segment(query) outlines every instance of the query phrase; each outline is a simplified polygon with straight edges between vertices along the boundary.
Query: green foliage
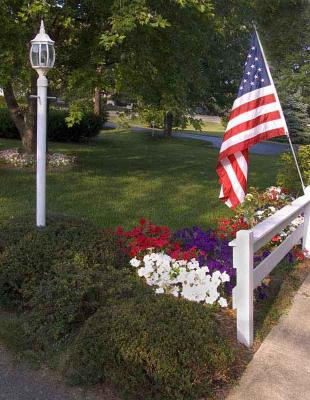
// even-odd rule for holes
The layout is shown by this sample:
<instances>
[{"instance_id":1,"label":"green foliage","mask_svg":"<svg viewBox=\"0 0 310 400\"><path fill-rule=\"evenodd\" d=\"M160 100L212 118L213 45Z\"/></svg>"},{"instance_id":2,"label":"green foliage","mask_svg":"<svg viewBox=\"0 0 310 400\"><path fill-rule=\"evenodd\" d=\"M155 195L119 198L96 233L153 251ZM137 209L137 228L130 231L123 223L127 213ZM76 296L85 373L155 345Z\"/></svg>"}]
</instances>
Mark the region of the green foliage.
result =
<instances>
[{"instance_id":1,"label":"green foliage","mask_svg":"<svg viewBox=\"0 0 310 400\"><path fill-rule=\"evenodd\" d=\"M277 177L277 184L281 186L289 189L297 193L301 193L302 190L300 181L296 167L293 157L290 153L283 153L280 158L280 168ZM310 185L310 145L303 145L299 147L297 157L303 178L306 186Z\"/></svg>"},{"instance_id":2,"label":"green foliage","mask_svg":"<svg viewBox=\"0 0 310 400\"><path fill-rule=\"evenodd\" d=\"M81 115L79 122L74 123L68 126L67 119L69 115L67 111L51 110L49 113L47 127L48 140L60 142L84 142L98 135L102 129L103 125L107 118L105 113L102 117L95 116L93 113L89 112ZM13 123L7 108L0 109L0 137L5 138L19 138L19 134L17 129Z\"/></svg>"},{"instance_id":3,"label":"green foliage","mask_svg":"<svg viewBox=\"0 0 310 400\"><path fill-rule=\"evenodd\" d=\"M102 308L87 321L70 349L66 368L70 377L76 382L88 383L107 382L118 388L123 394L131 395L136 399L156 399L187 400L208 397L214 384L227 379L230 367L234 361L235 356L229 344L224 338L214 317L213 308L168 296L157 296L153 294L143 298L124 299L120 301L112 299L108 306Z\"/></svg>"},{"instance_id":4,"label":"green foliage","mask_svg":"<svg viewBox=\"0 0 310 400\"><path fill-rule=\"evenodd\" d=\"M18 139L19 137L19 133L15 125L12 120L8 110L6 109L8 108L0 108L0 137L5 138L13 138Z\"/></svg>"},{"instance_id":5,"label":"green foliage","mask_svg":"<svg viewBox=\"0 0 310 400\"><path fill-rule=\"evenodd\" d=\"M280 99L285 101L288 96L298 92L301 94L303 103L309 104L310 95L309 76L309 53L306 49L310 42L310 27L309 23L310 13L310 4L308 0L279 0L275 1L263 0L255 0L255 12L263 45L267 54L267 58L270 63L272 69L272 73L279 93Z\"/></svg>"},{"instance_id":6,"label":"green foliage","mask_svg":"<svg viewBox=\"0 0 310 400\"><path fill-rule=\"evenodd\" d=\"M91 138L97 136L102 129L105 121L107 117L99 117L89 112L80 116L79 122L73 123L68 125L68 118L69 114L64 111L51 110L49 114L48 123L48 139L52 141L67 142L81 142L86 141Z\"/></svg>"},{"instance_id":7,"label":"green foliage","mask_svg":"<svg viewBox=\"0 0 310 400\"><path fill-rule=\"evenodd\" d=\"M309 105L304 103L303 98L300 93L296 93L292 95L289 95L283 105L283 109L288 126L289 132L292 136L299 136L300 142L310 140L310 114Z\"/></svg>"},{"instance_id":8,"label":"green foliage","mask_svg":"<svg viewBox=\"0 0 310 400\"><path fill-rule=\"evenodd\" d=\"M103 231L86 222L64 217L49 217L46 229L36 229L33 217L25 217L14 219L0 226L0 297L2 302L21 311L21 324L22 337L17 340L49 354L53 350L63 360L54 364L60 366L66 359L66 373L72 380L89 384L102 381L114 385L120 392L134 395L142 399L196 399L211 392L213 385L228 379L235 356L234 350L221 332L215 317L216 309L169 296L157 296L136 274L125 259L114 235L108 231Z\"/></svg>"},{"instance_id":9,"label":"green foliage","mask_svg":"<svg viewBox=\"0 0 310 400\"><path fill-rule=\"evenodd\" d=\"M28 307L33 298L34 290L41 284L43 279L52 279L58 271L59 266L62 262L67 264L69 271L71 262L81 268L87 263L94 265L94 268L102 268L111 265L117 265L123 262L115 237L111 233L103 231L86 222L64 217L50 217L47 222L48 226L43 229L36 229L33 217L25 217L20 219L12 220L1 225L0 240L0 296L3 301L23 307Z\"/></svg>"},{"instance_id":10,"label":"green foliage","mask_svg":"<svg viewBox=\"0 0 310 400\"><path fill-rule=\"evenodd\" d=\"M0 109L5 108L6 108L6 104L4 98L5 97L0 96Z\"/></svg>"}]
</instances>

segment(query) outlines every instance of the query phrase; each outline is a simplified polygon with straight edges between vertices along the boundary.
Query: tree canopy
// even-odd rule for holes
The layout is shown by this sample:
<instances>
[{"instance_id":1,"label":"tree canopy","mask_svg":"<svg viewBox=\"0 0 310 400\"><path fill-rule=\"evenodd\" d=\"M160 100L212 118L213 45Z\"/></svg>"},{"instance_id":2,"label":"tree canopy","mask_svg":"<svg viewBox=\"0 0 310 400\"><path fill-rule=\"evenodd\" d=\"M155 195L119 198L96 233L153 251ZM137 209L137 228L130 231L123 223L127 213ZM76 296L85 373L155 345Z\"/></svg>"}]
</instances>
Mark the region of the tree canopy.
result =
<instances>
[{"instance_id":1,"label":"tree canopy","mask_svg":"<svg viewBox=\"0 0 310 400\"><path fill-rule=\"evenodd\" d=\"M282 96L301 90L303 101L309 101L308 69L309 53L305 48L310 44L309 33L309 4L307 0L278 0L271 2L265 0L86 0L2 0L0 4L0 21L2 29L0 36L0 85L4 90L5 98L12 117L19 130L26 150L33 151L35 147L35 102L27 96L36 91L36 74L31 68L28 59L29 43L38 31L40 19L44 19L46 30L56 45L56 66L48 75L51 89L66 98L70 105L68 124L74 124L92 105L92 98L96 92L104 91L123 94L134 101L139 108L155 117L164 119L167 129L171 129L174 120L179 123L185 120L196 106L201 106L214 113L221 114L229 109L238 87L253 19L257 21L263 42Z\"/></svg>"}]
</instances>

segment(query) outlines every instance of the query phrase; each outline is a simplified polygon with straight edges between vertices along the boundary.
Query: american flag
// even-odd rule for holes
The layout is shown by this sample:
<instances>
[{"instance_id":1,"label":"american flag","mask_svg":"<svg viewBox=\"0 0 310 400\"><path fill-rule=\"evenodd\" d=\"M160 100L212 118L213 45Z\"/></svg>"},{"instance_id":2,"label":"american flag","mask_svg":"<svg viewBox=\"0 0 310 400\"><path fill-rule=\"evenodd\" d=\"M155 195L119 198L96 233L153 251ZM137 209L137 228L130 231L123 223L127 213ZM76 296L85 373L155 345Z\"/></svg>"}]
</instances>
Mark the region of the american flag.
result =
<instances>
[{"instance_id":1,"label":"american flag","mask_svg":"<svg viewBox=\"0 0 310 400\"><path fill-rule=\"evenodd\" d=\"M238 205L243 202L246 193L248 166L249 162L248 151L249 148L259 142L270 138L287 134L287 127L275 87L264 54L257 32L255 31L252 36L250 46L244 68L244 73L240 85L237 98L234 102L221 147L219 157L217 168L217 172L221 185L220 199L230 208L234 208Z\"/></svg>"}]
</instances>

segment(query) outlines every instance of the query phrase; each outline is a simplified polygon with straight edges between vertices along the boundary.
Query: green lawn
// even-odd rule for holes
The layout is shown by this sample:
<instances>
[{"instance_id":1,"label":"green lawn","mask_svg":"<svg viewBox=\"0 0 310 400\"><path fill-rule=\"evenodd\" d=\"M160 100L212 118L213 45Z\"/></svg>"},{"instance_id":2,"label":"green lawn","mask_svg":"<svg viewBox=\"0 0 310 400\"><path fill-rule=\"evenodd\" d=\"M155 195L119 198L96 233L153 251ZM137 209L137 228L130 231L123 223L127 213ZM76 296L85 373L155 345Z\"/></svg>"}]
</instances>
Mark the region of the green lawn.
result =
<instances>
[{"instance_id":1,"label":"green lawn","mask_svg":"<svg viewBox=\"0 0 310 400\"><path fill-rule=\"evenodd\" d=\"M184 130L183 128L182 131L188 131L199 134L209 134L215 136L223 137L224 133L224 127L221 123L211 122L202 122L201 127L201 131L195 130L194 126L192 125L187 126ZM114 115L109 117L109 121L121 125L125 123L129 126L136 126L145 127L149 128L149 125L145 123L145 122L138 118L133 119L126 117L120 118ZM180 129L176 128L175 131L180 131Z\"/></svg>"},{"instance_id":2,"label":"green lawn","mask_svg":"<svg viewBox=\"0 0 310 400\"><path fill-rule=\"evenodd\" d=\"M113 227L118 225L133 226L142 215L159 224L166 224L174 229L194 225L205 227L212 226L220 216L230 215L230 210L218 200L219 187L215 170L218 151L203 142L173 139L169 140L154 138L144 134L125 131L104 131L96 141L89 145L71 144L50 144L50 149L77 155L79 159L78 165L71 170L49 171L47 178L47 211L85 217L104 227ZM0 220L35 211L35 174L33 170L14 169L0 164ZM277 158L268 156L251 156L249 184L262 188L274 184L277 171ZM0 139L0 149L19 146L18 141Z\"/></svg>"}]
</instances>

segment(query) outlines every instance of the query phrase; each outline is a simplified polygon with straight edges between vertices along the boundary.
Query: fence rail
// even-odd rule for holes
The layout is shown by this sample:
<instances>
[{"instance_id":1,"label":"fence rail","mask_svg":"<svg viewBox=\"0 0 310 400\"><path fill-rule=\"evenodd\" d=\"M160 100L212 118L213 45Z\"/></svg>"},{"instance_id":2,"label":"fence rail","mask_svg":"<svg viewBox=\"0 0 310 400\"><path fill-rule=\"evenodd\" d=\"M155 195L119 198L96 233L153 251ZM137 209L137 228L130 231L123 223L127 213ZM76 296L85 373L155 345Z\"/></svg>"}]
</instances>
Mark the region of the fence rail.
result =
<instances>
[{"instance_id":1,"label":"fence rail","mask_svg":"<svg viewBox=\"0 0 310 400\"><path fill-rule=\"evenodd\" d=\"M237 340L250 348L253 343L253 292L256 287L260 285L262 281L279 263L302 238L303 249L310 250L310 186L305 189L305 194L292 202L278 211L273 215L257 225L252 230L243 230L237 231L236 239L229 243L233 248L233 265L237 272L237 279L236 286L233 290L233 307L237 312ZM297 216L302 214L304 215L304 223L294 231L267 257L257 266L254 269L254 254L259 250L277 234L291 223Z\"/></svg>"}]
</instances>

